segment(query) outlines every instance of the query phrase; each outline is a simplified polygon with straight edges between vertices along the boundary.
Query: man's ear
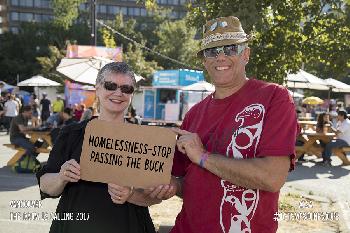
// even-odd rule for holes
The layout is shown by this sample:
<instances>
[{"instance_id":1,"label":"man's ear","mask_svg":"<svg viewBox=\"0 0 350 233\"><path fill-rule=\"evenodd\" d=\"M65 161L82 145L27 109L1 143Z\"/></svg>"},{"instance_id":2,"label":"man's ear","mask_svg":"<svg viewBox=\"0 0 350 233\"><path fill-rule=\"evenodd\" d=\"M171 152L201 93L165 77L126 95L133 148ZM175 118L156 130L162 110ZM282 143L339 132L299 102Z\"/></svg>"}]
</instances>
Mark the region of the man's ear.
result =
<instances>
[{"instance_id":1,"label":"man's ear","mask_svg":"<svg viewBox=\"0 0 350 233\"><path fill-rule=\"evenodd\" d=\"M242 56L246 64L249 62L250 54L250 48L248 47L246 47L243 52Z\"/></svg>"}]
</instances>

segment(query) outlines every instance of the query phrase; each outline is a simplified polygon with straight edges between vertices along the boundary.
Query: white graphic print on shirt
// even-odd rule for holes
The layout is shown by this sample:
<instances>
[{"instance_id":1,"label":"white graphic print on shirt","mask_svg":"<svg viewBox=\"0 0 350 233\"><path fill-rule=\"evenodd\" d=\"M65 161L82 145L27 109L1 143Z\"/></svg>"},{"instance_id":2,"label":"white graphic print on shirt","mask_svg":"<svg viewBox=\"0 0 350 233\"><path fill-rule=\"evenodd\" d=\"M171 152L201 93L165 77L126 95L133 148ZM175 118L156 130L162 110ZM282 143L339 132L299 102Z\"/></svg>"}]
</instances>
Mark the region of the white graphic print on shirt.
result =
<instances>
[{"instance_id":1,"label":"white graphic print on shirt","mask_svg":"<svg viewBox=\"0 0 350 233\"><path fill-rule=\"evenodd\" d=\"M247 189L246 188L237 186L225 180L221 180L221 185L223 189L223 195L220 207L220 223L223 233L251 233L250 221L253 217L259 201L259 190ZM239 125L232 135L231 141L226 150L226 156L231 157L232 156L237 159L245 159L249 157L248 154L253 153L253 157L255 157L256 149L260 139L265 112L264 106L260 104L253 104L244 108L241 112L236 115L235 120ZM242 137L246 138L244 145L237 143L237 138Z\"/></svg>"}]
</instances>

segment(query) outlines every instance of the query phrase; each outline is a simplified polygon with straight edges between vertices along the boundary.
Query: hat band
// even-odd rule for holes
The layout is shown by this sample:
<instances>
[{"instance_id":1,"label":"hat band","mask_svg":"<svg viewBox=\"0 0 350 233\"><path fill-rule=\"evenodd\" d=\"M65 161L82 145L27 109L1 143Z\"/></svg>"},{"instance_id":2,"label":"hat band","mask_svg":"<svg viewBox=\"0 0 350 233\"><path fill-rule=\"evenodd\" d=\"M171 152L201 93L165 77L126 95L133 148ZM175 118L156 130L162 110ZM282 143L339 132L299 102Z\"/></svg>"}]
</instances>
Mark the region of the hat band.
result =
<instances>
[{"instance_id":1,"label":"hat band","mask_svg":"<svg viewBox=\"0 0 350 233\"><path fill-rule=\"evenodd\" d=\"M209 43L224 40L234 40L247 39L247 34L243 32L225 32L227 33L220 34L218 33L210 35L206 37L202 40L202 47L203 47L209 44Z\"/></svg>"}]
</instances>

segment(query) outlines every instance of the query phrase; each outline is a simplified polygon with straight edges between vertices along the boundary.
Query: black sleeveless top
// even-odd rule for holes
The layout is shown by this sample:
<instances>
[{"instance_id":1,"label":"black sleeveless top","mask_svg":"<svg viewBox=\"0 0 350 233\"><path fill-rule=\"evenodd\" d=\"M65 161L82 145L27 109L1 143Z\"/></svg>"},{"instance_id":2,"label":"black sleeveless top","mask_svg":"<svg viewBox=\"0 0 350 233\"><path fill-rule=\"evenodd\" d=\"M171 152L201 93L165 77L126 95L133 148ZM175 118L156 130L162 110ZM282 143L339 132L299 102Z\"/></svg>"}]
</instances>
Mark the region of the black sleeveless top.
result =
<instances>
[{"instance_id":1,"label":"black sleeveless top","mask_svg":"<svg viewBox=\"0 0 350 233\"><path fill-rule=\"evenodd\" d=\"M61 198L57 207L56 214L50 229L50 233L107 233L111 232L120 233L156 233L147 207L138 206L127 202L121 205L113 203L109 194L107 184L80 180L76 183L68 183L61 194ZM63 163L71 159L75 159L79 164L85 129L88 121L83 122L72 124L67 126L62 129L51 152L47 163L37 174L38 183L40 187L40 177L47 173L58 173ZM41 198L58 198L49 195L40 191Z\"/></svg>"}]
</instances>

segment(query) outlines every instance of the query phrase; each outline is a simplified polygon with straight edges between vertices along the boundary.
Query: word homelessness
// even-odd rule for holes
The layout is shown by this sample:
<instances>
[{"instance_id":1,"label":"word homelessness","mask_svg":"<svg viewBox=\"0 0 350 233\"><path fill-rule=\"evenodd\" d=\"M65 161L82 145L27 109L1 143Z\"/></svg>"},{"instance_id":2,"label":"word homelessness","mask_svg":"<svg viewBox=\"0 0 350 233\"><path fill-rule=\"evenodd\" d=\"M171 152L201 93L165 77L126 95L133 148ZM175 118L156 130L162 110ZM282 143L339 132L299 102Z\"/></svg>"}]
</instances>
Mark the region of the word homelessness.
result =
<instances>
[{"instance_id":1,"label":"word homelessness","mask_svg":"<svg viewBox=\"0 0 350 233\"><path fill-rule=\"evenodd\" d=\"M145 143L134 142L125 140L114 139L110 138L96 136L90 135L89 140L89 146L91 146L99 148L112 149L117 151L121 151L143 155L149 154L149 150L153 154L151 155L159 157L168 158L171 153L172 149L170 147L158 146L156 145L152 147L154 148L149 148L149 145Z\"/></svg>"}]
</instances>

